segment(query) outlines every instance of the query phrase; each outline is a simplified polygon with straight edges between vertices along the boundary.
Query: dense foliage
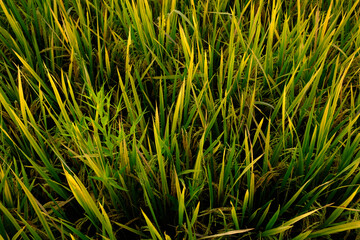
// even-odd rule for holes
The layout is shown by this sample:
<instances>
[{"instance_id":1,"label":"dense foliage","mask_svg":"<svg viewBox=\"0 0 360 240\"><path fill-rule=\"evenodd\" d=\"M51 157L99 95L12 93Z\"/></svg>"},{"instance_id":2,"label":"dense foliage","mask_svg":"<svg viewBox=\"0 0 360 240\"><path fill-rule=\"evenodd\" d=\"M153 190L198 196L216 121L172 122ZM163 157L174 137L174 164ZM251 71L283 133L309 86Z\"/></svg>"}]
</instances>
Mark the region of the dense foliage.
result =
<instances>
[{"instance_id":1,"label":"dense foliage","mask_svg":"<svg viewBox=\"0 0 360 240\"><path fill-rule=\"evenodd\" d=\"M315 238L354 239L360 232L360 167L360 0L259 0L198 0L0 0L0 239L205 239L209 238L264 239L304 239Z\"/></svg>"}]
</instances>

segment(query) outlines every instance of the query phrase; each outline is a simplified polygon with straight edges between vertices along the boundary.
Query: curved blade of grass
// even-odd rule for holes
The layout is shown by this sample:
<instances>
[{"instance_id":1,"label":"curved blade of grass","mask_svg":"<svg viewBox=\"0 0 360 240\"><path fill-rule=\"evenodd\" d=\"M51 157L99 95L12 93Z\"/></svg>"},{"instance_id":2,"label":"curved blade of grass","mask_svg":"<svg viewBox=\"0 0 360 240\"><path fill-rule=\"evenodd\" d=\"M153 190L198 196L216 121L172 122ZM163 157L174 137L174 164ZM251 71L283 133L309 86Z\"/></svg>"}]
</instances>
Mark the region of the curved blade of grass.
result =
<instances>
[{"instance_id":1,"label":"curved blade of grass","mask_svg":"<svg viewBox=\"0 0 360 240\"><path fill-rule=\"evenodd\" d=\"M251 231L255 229L251 228L250 228L248 229L236 230L228 231L224 233L216 234L204 237L199 238L199 240L206 239L210 239L210 238L214 239L215 238L219 238L227 236L231 236L243 233L246 233Z\"/></svg>"},{"instance_id":2,"label":"curved blade of grass","mask_svg":"<svg viewBox=\"0 0 360 240\"><path fill-rule=\"evenodd\" d=\"M103 212L100 212L93 199L88 191L80 180L76 175L72 176L71 176L65 168L62 164L65 174L67 180L72 193L74 194L74 196L79 203L91 219L93 223L100 222L106 230L107 233L110 238L111 239L115 239L115 235L114 234L108 217L101 205L99 205L102 211Z\"/></svg>"},{"instance_id":3,"label":"curved blade of grass","mask_svg":"<svg viewBox=\"0 0 360 240\"><path fill-rule=\"evenodd\" d=\"M292 228L294 226L281 226L276 228L268 230L267 230L259 234L260 237L267 237L279 234L284 232Z\"/></svg>"},{"instance_id":4,"label":"curved blade of grass","mask_svg":"<svg viewBox=\"0 0 360 240\"><path fill-rule=\"evenodd\" d=\"M331 227L330 227L320 230L313 232L307 236L309 237L307 238L316 238L322 236L328 236L332 234L355 229L359 229L360 227L360 221L353 221L355 222L346 223Z\"/></svg>"},{"instance_id":5,"label":"curved blade of grass","mask_svg":"<svg viewBox=\"0 0 360 240\"><path fill-rule=\"evenodd\" d=\"M142 213L145 219L149 230L153 240L160 239L158 240L162 240L163 239L157 230L151 222L150 220L145 213L141 210Z\"/></svg>"}]
</instances>

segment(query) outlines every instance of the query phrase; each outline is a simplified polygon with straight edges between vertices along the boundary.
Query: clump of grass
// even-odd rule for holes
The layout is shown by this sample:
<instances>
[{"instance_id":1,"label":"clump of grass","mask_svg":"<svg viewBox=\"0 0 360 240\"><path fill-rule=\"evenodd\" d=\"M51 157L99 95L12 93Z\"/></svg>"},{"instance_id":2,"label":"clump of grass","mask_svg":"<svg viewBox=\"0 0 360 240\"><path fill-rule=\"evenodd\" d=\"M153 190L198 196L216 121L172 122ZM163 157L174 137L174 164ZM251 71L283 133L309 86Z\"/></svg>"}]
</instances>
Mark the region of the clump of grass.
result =
<instances>
[{"instance_id":1,"label":"clump of grass","mask_svg":"<svg viewBox=\"0 0 360 240\"><path fill-rule=\"evenodd\" d=\"M360 1L238 1L114 0L94 1L83 0L25 1L0 0L0 220L0 239L118 239L122 238L183 239L238 238L249 239L307 239L329 236L340 238L354 238L359 233L360 133L359 117Z\"/></svg>"}]
</instances>

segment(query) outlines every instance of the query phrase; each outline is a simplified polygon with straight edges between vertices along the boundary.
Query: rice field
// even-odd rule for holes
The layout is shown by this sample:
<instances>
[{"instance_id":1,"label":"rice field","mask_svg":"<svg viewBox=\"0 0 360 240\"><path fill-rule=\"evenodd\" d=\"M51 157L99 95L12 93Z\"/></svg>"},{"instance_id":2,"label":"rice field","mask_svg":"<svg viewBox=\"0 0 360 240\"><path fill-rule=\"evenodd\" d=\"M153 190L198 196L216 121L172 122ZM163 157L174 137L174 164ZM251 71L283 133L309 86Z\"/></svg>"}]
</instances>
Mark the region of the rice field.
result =
<instances>
[{"instance_id":1,"label":"rice field","mask_svg":"<svg viewBox=\"0 0 360 240\"><path fill-rule=\"evenodd\" d=\"M360 239L360 0L130 0L0 0L0 240L84 239L200 239Z\"/></svg>"}]
</instances>

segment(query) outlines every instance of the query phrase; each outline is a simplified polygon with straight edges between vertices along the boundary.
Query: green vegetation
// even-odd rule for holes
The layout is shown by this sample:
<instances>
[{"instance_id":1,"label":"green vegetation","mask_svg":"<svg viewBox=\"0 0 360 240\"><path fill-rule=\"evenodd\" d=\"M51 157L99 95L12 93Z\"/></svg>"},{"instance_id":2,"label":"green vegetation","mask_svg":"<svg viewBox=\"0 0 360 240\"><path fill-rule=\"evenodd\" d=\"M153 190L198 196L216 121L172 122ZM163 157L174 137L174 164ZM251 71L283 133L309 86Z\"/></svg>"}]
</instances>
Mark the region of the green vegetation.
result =
<instances>
[{"instance_id":1,"label":"green vegetation","mask_svg":"<svg viewBox=\"0 0 360 240\"><path fill-rule=\"evenodd\" d=\"M221 239L354 239L360 232L360 0L258 0L231 1L227 0L17 0L0 0L0 239Z\"/></svg>"}]
</instances>

